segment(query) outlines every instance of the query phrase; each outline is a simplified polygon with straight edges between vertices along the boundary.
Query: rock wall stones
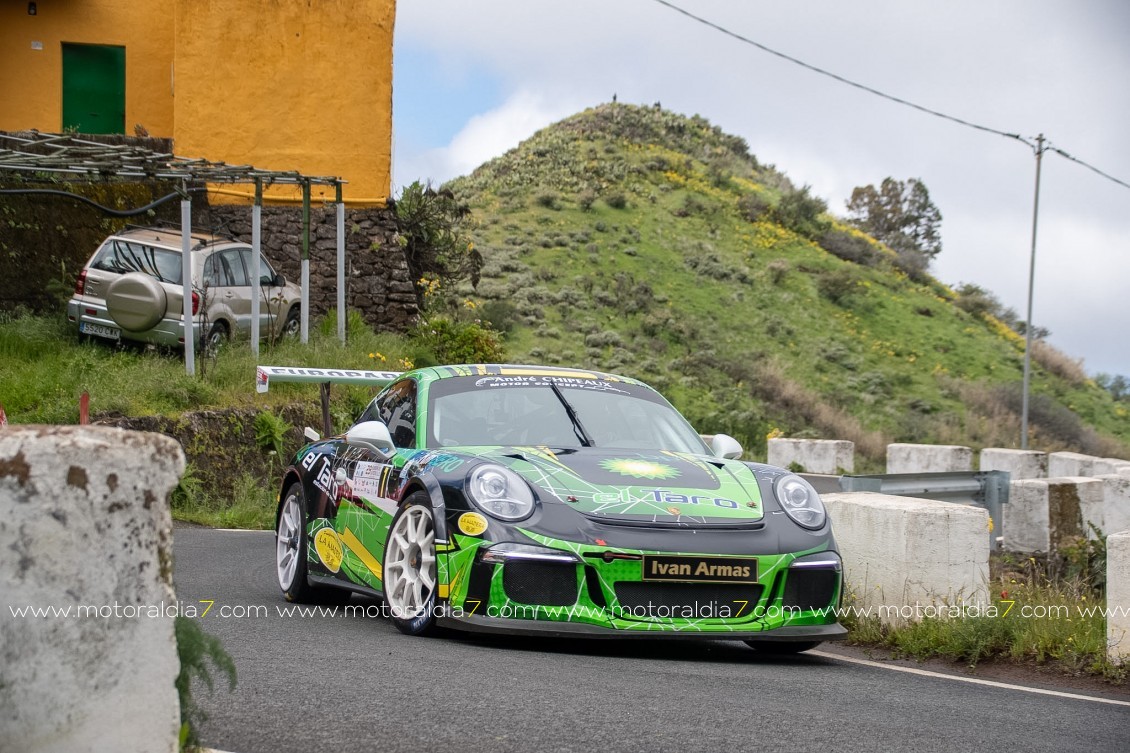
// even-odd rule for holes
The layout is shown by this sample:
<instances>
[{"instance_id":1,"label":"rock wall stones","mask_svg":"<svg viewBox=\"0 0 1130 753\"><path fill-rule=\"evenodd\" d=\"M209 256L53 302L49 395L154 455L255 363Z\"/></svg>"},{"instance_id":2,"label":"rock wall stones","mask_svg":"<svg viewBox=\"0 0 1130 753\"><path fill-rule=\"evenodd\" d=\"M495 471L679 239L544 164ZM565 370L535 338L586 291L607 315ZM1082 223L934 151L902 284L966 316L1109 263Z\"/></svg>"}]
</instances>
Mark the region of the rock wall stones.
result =
<instances>
[{"instance_id":1,"label":"rock wall stones","mask_svg":"<svg viewBox=\"0 0 1130 753\"><path fill-rule=\"evenodd\" d=\"M396 229L391 208L347 209L345 220L346 250L346 304L348 309L360 312L364 320L379 331L403 331L413 325L419 313L414 284L401 248L396 241ZM337 264L336 209L330 206L311 209L310 260L310 305L312 317L322 316L337 306ZM300 282L303 228L301 207L264 207L262 211L262 249L269 260L291 281ZM252 236L252 210L247 205L213 205L207 209L211 225L242 241L250 243Z\"/></svg>"}]
</instances>

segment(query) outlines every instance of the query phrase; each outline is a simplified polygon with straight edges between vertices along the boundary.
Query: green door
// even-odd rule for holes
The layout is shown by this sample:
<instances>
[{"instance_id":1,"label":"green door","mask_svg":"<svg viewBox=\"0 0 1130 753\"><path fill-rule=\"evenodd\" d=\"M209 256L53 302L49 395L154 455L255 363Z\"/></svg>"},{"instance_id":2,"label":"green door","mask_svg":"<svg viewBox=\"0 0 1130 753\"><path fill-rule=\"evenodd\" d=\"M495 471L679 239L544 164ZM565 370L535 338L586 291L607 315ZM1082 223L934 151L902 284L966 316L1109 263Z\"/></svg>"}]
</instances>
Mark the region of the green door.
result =
<instances>
[{"instance_id":1,"label":"green door","mask_svg":"<svg viewBox=\"0 0 1130 753\"><path fill-rule=\"evenodd\" d=\"M63 128L91 134L125 134L125 47L115 46L64 43L62 47L63 61Z\"/></svg>"}]
</instances>

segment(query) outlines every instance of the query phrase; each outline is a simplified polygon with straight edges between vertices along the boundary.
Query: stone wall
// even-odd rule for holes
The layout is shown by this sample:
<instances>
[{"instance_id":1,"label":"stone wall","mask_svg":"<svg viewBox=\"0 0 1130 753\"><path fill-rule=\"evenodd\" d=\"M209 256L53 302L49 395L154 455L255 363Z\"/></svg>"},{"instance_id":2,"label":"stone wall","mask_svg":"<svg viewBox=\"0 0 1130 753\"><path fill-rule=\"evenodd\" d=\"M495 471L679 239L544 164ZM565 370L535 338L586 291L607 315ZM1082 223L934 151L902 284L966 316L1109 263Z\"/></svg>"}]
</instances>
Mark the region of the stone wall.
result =
<instances>
[{"instance_id":1,"label":"stone wall","mask_svg":"<svg viewBox=\"0 0 1130 753\"><path fill-rule=\"evenodd\" d=\"M396 229L392 209L347 209L345 220L346 242L346 304L348 309L360 312L364 320L377 330L401 332L414 324L419 313L415 291L403 253L396 241ZM313 320L336 307L337 293L336 209L330 206L311 209L310 274L310 312ZM264 207L262 211L262 246L264 254L291 281L300 282L303 228L301 207ZM210 225L222 228L221 232L250 244L252 237L252 208L246 205L214 205L204 210L210 213Z\"/></svg>"}]
</instances>

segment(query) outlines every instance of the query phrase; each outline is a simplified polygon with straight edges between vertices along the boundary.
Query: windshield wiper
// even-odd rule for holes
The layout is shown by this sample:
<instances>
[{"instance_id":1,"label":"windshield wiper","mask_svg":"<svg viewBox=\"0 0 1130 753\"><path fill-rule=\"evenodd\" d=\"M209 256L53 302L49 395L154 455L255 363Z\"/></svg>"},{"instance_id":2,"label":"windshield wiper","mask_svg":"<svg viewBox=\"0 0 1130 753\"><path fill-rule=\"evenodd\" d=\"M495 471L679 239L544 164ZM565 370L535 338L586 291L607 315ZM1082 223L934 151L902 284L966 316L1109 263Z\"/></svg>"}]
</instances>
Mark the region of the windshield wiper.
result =
<instances>
[{"instance_id":1,"label":"windshield wiper","mask_svg":"<svg viewBox=\"0 0 1130 753\"><path fill-rule=\"evenodd\" d=\"M574 408L565 397L560 389L552 380L548 385L564 407L568 416L572 423L574 432L584 447L593 447L595 444L584 428Z\"/></svg>"}]
</instances>

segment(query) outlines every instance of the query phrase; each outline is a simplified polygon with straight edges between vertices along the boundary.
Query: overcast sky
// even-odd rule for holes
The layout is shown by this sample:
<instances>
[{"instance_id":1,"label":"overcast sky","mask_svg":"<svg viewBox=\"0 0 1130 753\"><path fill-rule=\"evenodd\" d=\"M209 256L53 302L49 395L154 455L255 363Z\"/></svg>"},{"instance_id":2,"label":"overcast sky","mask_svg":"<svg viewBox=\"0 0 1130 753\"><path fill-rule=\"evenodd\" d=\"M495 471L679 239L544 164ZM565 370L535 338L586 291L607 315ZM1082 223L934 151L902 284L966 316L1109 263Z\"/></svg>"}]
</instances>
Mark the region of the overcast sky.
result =
<instances>
[{"instance_id":1,"label":"overcast sky","mask_svg":"<svg viewBox=\"0 0 1130 753\"><path fill-rule=\"evenodd\" d=\"M798 185L808 184L841 217L853 186L880 183L885 177L922 179L942 213L943 249L931 270L947 284L973 282L991 290L1023 316L1026 304L1036 162L1031 148L1015 140L957 125L838 83L704 26L653 0L474 0L400 0L397 10L394 62L394 191L418 178L438 183L469 172L551 123L612 98L704 117L728 132L744 137L760 162L776 165ZM671 0L675 5L766 46L876 89L959 118L1033 140L1043 132L1052 145L1129 184L1130 175L1130 0L949 0L931 3L902 0L742 0ZM1052 331L1051 344L1083 361L1088 373L1130 374L1130 191L1050 151L1043 158L1033 322Z\"/></svg>"}]
</instances>

